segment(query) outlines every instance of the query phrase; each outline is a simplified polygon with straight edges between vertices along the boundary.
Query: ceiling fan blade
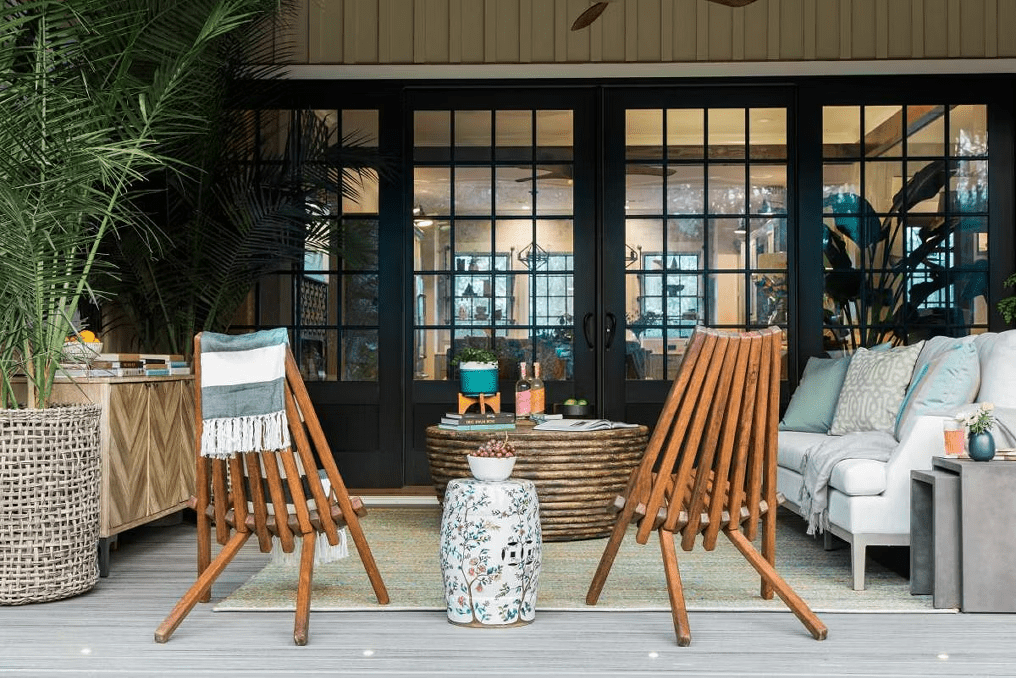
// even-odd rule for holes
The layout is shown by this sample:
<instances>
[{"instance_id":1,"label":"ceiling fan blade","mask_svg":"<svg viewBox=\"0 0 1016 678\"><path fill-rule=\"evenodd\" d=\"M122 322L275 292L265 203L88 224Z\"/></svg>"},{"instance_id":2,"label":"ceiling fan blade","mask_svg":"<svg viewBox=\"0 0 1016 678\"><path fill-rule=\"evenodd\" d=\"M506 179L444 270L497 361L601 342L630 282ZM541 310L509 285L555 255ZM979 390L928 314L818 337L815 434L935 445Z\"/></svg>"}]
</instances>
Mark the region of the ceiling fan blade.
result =
<instances>
[{"instance_id":1,"label":"ceiling fan blade","mask_svg":"<svg viewBox=\"0 0 1016 678\"><path fill-rule=\"evenodd\" d=\"M607 8L608 2L597 2L584 11L573 23L571 27L571 31L575 31L580 30L588 26L596 20L603 12Z\"/></svg>"},{"instance_id":2,"label":"ceiling fan blade","mask_svg":"<svg viewBox=\"0 0 1016 678\"><path fill-rule=\"evenodd\" d=\"M754 3L757 0L708 0L708 1L734 8L741 7Z\"/></svg>"}]
</instances>

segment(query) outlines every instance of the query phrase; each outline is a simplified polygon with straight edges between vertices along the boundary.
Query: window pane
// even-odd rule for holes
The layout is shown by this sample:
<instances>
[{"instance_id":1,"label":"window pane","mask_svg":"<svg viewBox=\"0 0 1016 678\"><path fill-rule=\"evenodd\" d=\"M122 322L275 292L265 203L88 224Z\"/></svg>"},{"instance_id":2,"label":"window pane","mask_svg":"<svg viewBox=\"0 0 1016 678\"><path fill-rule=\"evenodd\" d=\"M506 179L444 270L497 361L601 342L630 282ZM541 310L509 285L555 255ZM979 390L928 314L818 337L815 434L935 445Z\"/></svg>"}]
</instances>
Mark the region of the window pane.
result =
<instances>
[{"instance_id":1,"label":"window pane","mask_svg":"<svg viewBox=\"0 0 1016 678\"><path fill-rule=\"evenodd\" d=\"M709 109L707 118L708 128L708 158L729 160L745 158L745 109Z\"/></svg>"},{"instance_id":2,"label":"window pane","mask_svg":"<svg viewBox=\"0 0 1016 678\"><path fill-rule=\"evenodd\" d=\"M537 110L536 115L536 125L537 161L571 161L573 157L573 113L569 110Z\"/></svg>"},{"instance_id":3,"label":"window pane","mask_svg":"<svg viewBox=\"0 0 1016 678\"><path fill-rule=\"evenodd\" d=\"M787 126L786 110L781 108L755 108L749 110L750 158L761 160L781 160L787 158L786 143Z\"/></svg>"},{"instance_id":4,"label":"window pane","mask_svg":"<svg viewBox=\"0 0 1016 678\"><path fill-rule=\"evenodd\" d=\"M455 214L460 215L490 215L492 208L492 182L491 171L489 167L455 167L454 172L454 182Z\"/></svg>"},{"instance_id":5,"label":"window pane","mask_svg":"<svg viewBox=\"0 0 1016 678\"><path fill-rule=\"evenodd\" d=\"M950 153L957 156L986 155L988 151L987 128L987 107L983 105L964 105L952 108L950 116Z\"/></svg>"},{"instance_id":6,"label":"window pane","mask_svg":"<svg viewBox=\"0 0 1016 678\"><path fill-rule=\"evenodd\" d=\"M498 161L510 161L527 162L532 159L533 149L533 120L532 111L527 110L515 111L500 110L495 112L495 156Z\"/></svg>"},{"instance_id":7,"label":"window pane","mask_svg":"<svg viewBox=\"0 0 1016 678\"><path fill-rule=\"evenodd\" d=\"M449 111L415 111L414 116L414 156L416 160L421 161L448 162L451 157L450 149L451 143L451 117Z\"/></svg>"},{"instance_id":8,"label":"window pane","mask_svg":"<svg viewBox=\"0 0 1016 678\"><path fill-rule=\"evenodd\" d=\"M628 160L648 160L659 159L663 157L663 110L627 110L626 115L626 156Z\"/></svg>"},{"instance_id":9,"label":"window pane","mask_svg":"<svg viewBox=\"0 0 1016 678\"><path fill-rule=\"evenodd\" d=\"M675 160L691 159L695 160L704 158L704 147L705 111L701 109L668 109L667 114L667 150L668 158Z\"/></svg>"},{"instance_id":10,"label":"window pane","mask_svg":"<svg viewBox=\"0 0 1016 678\"><path fill-rule=\"evenodd\" d=\"M376 381L378 377L377 369L378 359L378 338L376 330L347 330L342 333L342 381Z\"/></svg>"},{"instance_id":11,"label":"window pane","mask_svg":"<svg viewBox=\"0 0 1016 678\"><path fill-rule=\"evenodd\" d=\"M869 157L898 157L902 155L903 121L903 113L902 106L865 106L863 111L865 135L863 141L865 155Z\"/></svg>"},{"instance_id":12,"label":"window pane","mask_svg":"<svg viewBox=\"0 0 1016 678\"><path fill-rule=\"evenodd\" d=\"M454 117L455 154L456 160L481 161L489 161L491 157L492 132L491 128L492 116L490 111L456 111Z\"/></svg>"}]
</instances>

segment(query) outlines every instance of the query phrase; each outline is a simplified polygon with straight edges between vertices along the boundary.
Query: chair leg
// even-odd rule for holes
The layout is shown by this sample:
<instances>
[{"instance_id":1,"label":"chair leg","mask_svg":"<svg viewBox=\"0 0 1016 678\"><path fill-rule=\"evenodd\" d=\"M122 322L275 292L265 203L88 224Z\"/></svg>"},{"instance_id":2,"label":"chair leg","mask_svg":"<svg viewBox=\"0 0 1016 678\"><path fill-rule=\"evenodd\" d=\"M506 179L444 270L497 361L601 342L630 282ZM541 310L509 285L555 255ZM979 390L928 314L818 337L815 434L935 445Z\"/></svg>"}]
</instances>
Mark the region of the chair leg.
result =
<instances>
[{"instance_id":1,"label":"chair leg","mask_svg":"<svg viewBox=\"0 0 1016 678\"><path fill-rule=\"evenodd\" d=\"M771 567L775 568L776 538L776 513L775 509L770 509L762 518L761 542L762 548L762 555ZM774 592L771 584L763 577L761 581L760 595L762 599L771 600Z\"/></svg>"},{"instance_id":2,"label":"chair leg","mask_svg":"<svg viewBox=\"0 0 1016 678\"><path fill-rule=\"evenodd\" d=\"M356 514L349 510L346 522L346 526L351 536L379 604L389 604L389 596L386 588Z\"/></svg>"},{"instance_id":3,"label":"chair leg","mask_svg":"<svg viewBox=\"0 0 1016 678\"><path fill-rule=\"evenodd\" d=\"M304 535L301 550L300 570L297 597L294 630L294 641L296 645L301 646L306 645L308 637L310 604L315 550L316 532L311 532Z\"/></svg>"},{"instance_id":4,"label":"chair leg","mask_svg":"<svg viewBox=\"0 0 1016 678\"><path fill-rule=\"evenodd\" d=\"M689 646L691 642L690 627L679 570L673 533L660 528L659 532L661 549L675 631L678 645L684 647Z\"/></svg>"},{"instance_id":5,"label":"chair leg","mask_svg":"<svg viewBox=\"0 0 1016 678\"><path fill-rule=\"evenodd\" d=\"M753 545L738 529L725 529L724 533L760 575L769 582L777 594L810 632L816 640L823 640L827 637L828 629L796 593L776 571L774 567L756 551Z\"/></svg>"},{"instance_id":6,"label":"chair leg","mask_svg":"<svg viewBox=\"0 0 1016 678\"><path fill-rule=\"evenodd\" d=\"M586 605L596 605L618 551L626 533L629 523L623 510L618 515L609 539L602 555L586 596Z\"/></svg>"},{"instance_id":7,"label":"chair leg","mask_svg":"<svg viewBox=\"0 0 1016 678\"><path fill-rule=\"evenodd\" d=\"M217 578L250 537L251 532L236 532L226 544L218 555L200 575L198 579L178 602L171 612L157 629L155 635L156 642L163 643L167 642L176 629L193 608L203 595L209 593L213 584Z\"/></svg>"}]
</instances>

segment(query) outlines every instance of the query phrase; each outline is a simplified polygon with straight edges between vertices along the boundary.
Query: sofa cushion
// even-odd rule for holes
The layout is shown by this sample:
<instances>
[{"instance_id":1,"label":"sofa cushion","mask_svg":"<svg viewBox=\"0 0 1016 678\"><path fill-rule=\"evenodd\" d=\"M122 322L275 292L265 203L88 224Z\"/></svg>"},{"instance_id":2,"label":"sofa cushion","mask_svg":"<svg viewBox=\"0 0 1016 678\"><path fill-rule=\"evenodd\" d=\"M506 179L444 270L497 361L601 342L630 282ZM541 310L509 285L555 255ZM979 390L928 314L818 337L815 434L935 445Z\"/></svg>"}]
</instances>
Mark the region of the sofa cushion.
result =
<instances>
[{"instance_id":1,"label":"sofa cushion","mask_svg":"<svg viewBox=\"0 0 1016 678\"><path fill-rule=\"evenodd\" d=\"M839 396L830 434L839 435L857 431L883 431L895 434L896 420L918 357L923 347L923 341L913 345L880 352L859 348L852 358Z\"/></svg>"},{"instance_id":2,"label":"sofa cushion","mask_svg":"<svg viewBox=\"0 0 1016 678\"><path fill-rule=\"evenodd\" d=\"M982 373L979 393L976 398L979 402L992 402L996 407L1009 408L1016 408L1016 389L1012 388L1016 380L1016 329L997 334L987 356L987 366Z\"/></svg>"},{"instance_id":3,"label":"sofa cushion","mask_svg":"<svg viewBox=\"0 0 1016 678\"><path fill-rule=\"evenodd\" d=\"M845 459L834 466L829 482L829 486L840 491L849 496L871 496L880 494L885 491L887 486L886 475L886 462L868 459Z\"/></svg>"},{"instance_id":4,"label":"sofa cushion","mask_svg":"<svg viewBox=\"0 0 1016 678\"><path fill-rule=\"evenodd\" d=\"M780 431L778 435L778 442L777 465L799 473L803 472L805 453L807 449L830 437L824 434L820 434L792 431Z\"/></svg>"},{"instance_id":5,"label":"sofa cushion","mask_svg":"<svg viewBox=\"0 0 1016 678\"><path fill-rule=\"evenodd\" d=\"M832 423L837 401L850 361L850 355L839 358L823 358L813 357L808 360L800 383L795 391L779 426L781 430L821 433L827 433Z\"/></svg>"},{"instance_id":6,"label":"sofa cushion","mask_svg":"<svg viewBox=\"0 0 1016 678\"><path fill-rule=\"evenodd\" d=\"M869 459L846 459L841 461L834 467L829 480L829 486L851 496L867 496L881 494L886 488L886 463ZM807 450L832 437L826 435L794 431L780 431L777 460L778 466L800 475L803 471ZM791 500L797 502L799 497L793 496ZM787 491L781 487L781 491Z\"/></svg>"},{"instance_id":7,"label":"sofa cushion","mask_svg":"<svg viewBox=\"0 0 1016 678\"><path fill-rule=\"evenodd\" d=\"M911 384L901 408L896 426L896 439L902 440L914 424L916 417L926 414L941 414L954 416L962 406L972 402L977 394L980 383L980 365L976 348L972 342L952 339L950 346L922 365L919 359ZM922 353L923 358L928 349L927 345Z\"/></svg>"}]
</instances>

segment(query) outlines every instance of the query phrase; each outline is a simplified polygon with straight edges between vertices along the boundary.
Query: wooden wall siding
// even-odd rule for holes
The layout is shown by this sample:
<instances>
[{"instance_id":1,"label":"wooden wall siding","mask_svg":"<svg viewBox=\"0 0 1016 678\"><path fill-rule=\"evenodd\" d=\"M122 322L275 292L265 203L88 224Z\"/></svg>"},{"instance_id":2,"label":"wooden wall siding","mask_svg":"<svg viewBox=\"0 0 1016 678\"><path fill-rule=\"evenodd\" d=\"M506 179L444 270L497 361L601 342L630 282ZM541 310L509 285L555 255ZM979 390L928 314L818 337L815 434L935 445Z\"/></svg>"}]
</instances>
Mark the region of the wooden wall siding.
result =
<instances>
[{"instance_id":1,"label":"wooden wall siding","mask_svg":"<svg viewBox=\"0 0 1016 678\"><path fill-rule=\"evenodd\" d=\"M570 22L590 4L588 0L301 0L301 6L284 38L295 47L295 62L310 64L481 64L623 62L695 62L983 58L1016 57L1016 0L762 0L738 10L701 0L625 0L612 3L598 21L581 32L570 32Z\"/></svg>"}]
</instances>

